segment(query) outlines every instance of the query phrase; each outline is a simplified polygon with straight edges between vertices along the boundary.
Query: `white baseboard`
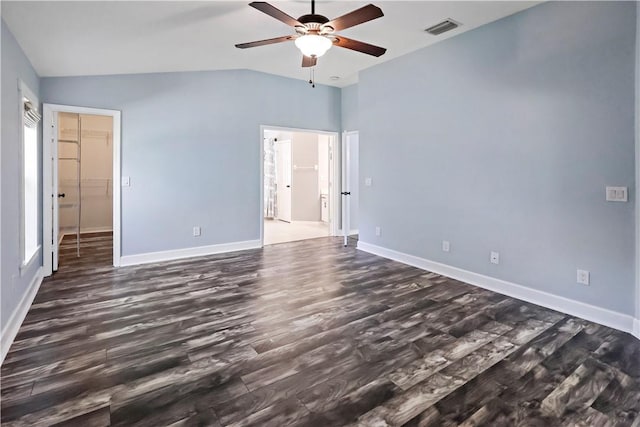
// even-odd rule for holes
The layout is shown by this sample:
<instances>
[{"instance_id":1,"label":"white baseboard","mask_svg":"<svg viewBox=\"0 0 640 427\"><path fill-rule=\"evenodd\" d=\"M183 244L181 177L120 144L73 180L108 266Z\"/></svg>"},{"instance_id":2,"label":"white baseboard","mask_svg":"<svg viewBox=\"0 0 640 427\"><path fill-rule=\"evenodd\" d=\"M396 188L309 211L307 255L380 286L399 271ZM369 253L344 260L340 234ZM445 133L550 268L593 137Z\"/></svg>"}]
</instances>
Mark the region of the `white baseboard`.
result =
<instances>
[{"instance_id":1,"label":"white baseboard","mask_svg":"<svg viewBox=\"0 0 640 427\"><path fill-rule=\"evenodd\" d=\"M113 232L113 228L111 227L90 227L88 228L84 228L80 230L80 234L96 233L109 232ZM61 239L65 236L69 235L74 236L78 233L72 232L66 232L64 233L60 233L58 234L62 236Z\"/></svg>"},{"instance_id":2,"label":"white baseboard","mask_svg":"<svg viewBox=\"0 0 640 427\"><path fill-rule=\"evenodd\" d=\"M166 261L216 254L251 249L262 248L260 240L251 240L249 241L244 241L213 245L173 250L155 252L123 256L120 259L120 266L128 266Z\"/></svg>"},{"instance_id":3,"label":"white baseboard","mask_svg":"<svg viewBox=\"0 0 640 427\"><path fill-rule=\"evenodd\" d=\"M41 266L37 271L28 288L17 306L11 315L2 331L0 346L0 365L3 362L33 302L43 280L43 269Z\"/></svg>"},{"instance_id":4,"label":"white baseboard","mask_svg":"<svg viewBox=\"0 0 640 427\"><path fill-rule=\"evenodd\" d=\"M360 241L357 246L359 250L404 263L415 267L442 275L502 294L568 314L636 335L640 327L638 319L634 319L632 316L566 298L513 283L422 258Z\"/></svg>"},{"instance_id":5,"label":"white baseboard","mask_svg":"<svg viewBox=\"0 0 640 427\"><path fill-rule=\"evenodd\" d=\"M632 333L636 338L640 339L640 319L634 319L633 331Z\"/></svg>"},{"instance_id":6,"label":"white baseboard","mask_svg":"<svg viewBox=\"0 0 640 427\"><path fill-rule=\"evenodd\" d=\"M89 227L81 229L81 234L90 233L112 232L113 232L113 228L109 226L110 227Z\"/></svg>"}]
</instances>

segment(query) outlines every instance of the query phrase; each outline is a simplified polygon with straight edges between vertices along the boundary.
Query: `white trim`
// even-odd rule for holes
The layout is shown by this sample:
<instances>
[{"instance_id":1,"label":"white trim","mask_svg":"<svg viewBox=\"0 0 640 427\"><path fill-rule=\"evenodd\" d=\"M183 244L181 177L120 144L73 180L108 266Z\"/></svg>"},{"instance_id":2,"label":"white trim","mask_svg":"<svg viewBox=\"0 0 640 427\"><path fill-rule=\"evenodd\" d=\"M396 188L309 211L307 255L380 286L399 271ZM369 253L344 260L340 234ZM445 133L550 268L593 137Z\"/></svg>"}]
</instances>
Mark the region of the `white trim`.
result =
<instances>
[{"instance_id":1,"label":"white trim","mask_svg":"<svg viewBox=\"0 0 640 427\"><path fill-rule=\"evenodd\" d=\"M360 250L410 265L425 270L449 277L486 289L561 312L591 321L626 332L632 332L634 327L634 320L632 316L566 298L513 283L422 258L360 241L356 247Z\"/></svg>"},{"instance_id":2,"label":"white trim","mask_svg":"<svg viewBox=\"0 0 640 427\"><path fill-rule=\"evenodd\" d=\"M20 266L20 276L23 276L25 271L29 271L32 266L37 259L39 262L41 251L41 245L38 245L34 253L31 257L29 261L25 262L23 262Z\"/></svg>"},{"instance_id":3,"label":"white trim","mask_svg":"<svg viewBox=\"0 0 640 427\"><path fill-rule=\"evenodd\" d=\"M91 228L81 229L80 235L81 234L96 233L100 233L113 232L113 231L112 227L93 227L95 228ZM62 242L63 238L68 235L73 235L74 237L77 233L59 233L59 240L58 238L59 243Z\"/></svg>"},{"instance_id":4,"label":"white trim","mask_svg":"<svg viewBox=\"0 0 640 427\"><path fill-rule=\"evenodd\" d=\"M640 319L634 319L633 331L632 333L636 338L640 339Z\"/></svg>"},{"instance_id":5,"label":"white trim","mask_svg":"<svg viewBox=\"0 0 640 427\"><path fill-rule=\"evenodd\" d=\"M43 270L41 266L37 271L27 290L9 318L3 330L0 345L0 364L3 362L24 320L43 281Z\"/></svg>"},{"instance_id":6,"label":"white trim","mask_svg":"<svg viewBox=\"0 0 640 427\"><path fill-rule=\"evenodd\" d=\"M329 191L330 207L330 213L329 228L332 235L337 235L338 225L337 217L334 213L340 197L340 192L336 188L339 176L339 170L336 166L338 159L337 152L339 132L287 127L264 125L260 125L260 132L259 141L260 145L259 168L259 204L260 208L259 213L259 237L260 247L264 247L264 134L265 130L289 132L300 132L317 134L330 136L329 147L332 157L330 161L331 179Z\"/></svg>"},{"instance_id":7,"label":"white trim","mask_svg":"<svg viewBox=\"0 0 640 427\"><path fill-rule=\"evenodd\" d=\"M53 113L64 112L109 116L113 118L113 177L113 265L116 267L120 266L121 254L121 111L114 110L64 105L50 104L44 103L43 108L43 189L42 194L43 200L42 204L43 208L43 276L50 276L53 272L53 263L50 255L53 251L53 244L52 239L44 237L52 234L54 220L52 212L53 200L47 189L52 188L55 180L51 168L51 162L44 160L58 155L51 143L54 137L51 124Z\"/></svg>"},{"instance_id":8,"label":"white trim","mask_svg":"<svg viewBox=\"0 0 640 427\"><path fill-rule=\"evenodd\" d=\"M81 236L82 234L95 233L100 233L113 232L113 228L108 226L104 226L102 227L97 227L81 228L80 232ZM64 233L64 235L74 235L77 233Z\"/></svg>"},{"instance_id":9,"label":"white trim","mask_svg":"<svg viewBox=\"0 0 640 427\"><path fill-rule=\"evenodd\" d=\"M329 163L332 180L331 184L330 205L330 235L338 237L340 225L338 220L340 211L341 191L341 182L342 178L341 173L341 144L339 134L335 133L330 145L331 157Z\"/></svg>"},{"instance_id":10,"label":"white trim","mask_svg":"<svg viewBox=\"0 0 640 427\"><path fill-rule=\"evenodd\" d=\"M132 255L121 256L121 266L128 266L151 263L175 260L187 258L204 256L229 252L261 248L262 246L260 240L252 240L248 241L243 241L181 249L154 252Z\"/></svg>"},{"instance_id":11,"label":"white trim","mask_svg":"<svg viewBox=\"0 0 640 427\"><path fill-rule=\"evenodd\" d=\"M18 78L18 91L19 105L20 127L19 132L20 146L18 163L19 165L19 193L20 197L19 210L20 227L19 232L19 246L21 265L21 276L23 268L30 264L33 259L38 253L39 246L38 245L28 261L25 258L26 235L25 212L25 172L24 168L25 156L25 138L24 129L25 125L24 114L24 103L23 99L26 98L39 110L40 108L39 99L24 81ZM36 151L38 151L40 140L40 133L39 126L36 126ZM38 176L38 186L36 189L36 194L40 191L39 184L40 180ZM41 218L38 218L39 212L36 215L36 225Z\"/></svg>"}]
</instances>

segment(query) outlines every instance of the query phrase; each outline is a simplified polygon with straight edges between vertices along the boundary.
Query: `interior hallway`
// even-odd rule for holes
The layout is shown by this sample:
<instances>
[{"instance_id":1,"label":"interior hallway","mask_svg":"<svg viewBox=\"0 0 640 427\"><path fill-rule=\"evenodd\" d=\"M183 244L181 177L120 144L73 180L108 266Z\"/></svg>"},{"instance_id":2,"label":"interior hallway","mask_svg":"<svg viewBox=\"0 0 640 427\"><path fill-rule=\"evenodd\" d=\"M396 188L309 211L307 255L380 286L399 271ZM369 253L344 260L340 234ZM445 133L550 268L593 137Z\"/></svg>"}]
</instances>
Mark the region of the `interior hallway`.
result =
<instances>
[{"instance_id":1,"label":"interior hallway","mask_svg":"<svg viewBox=\"0 0 640 427\"><path fill-rule=\"evenodd\" d=\"M640 343L630 335L347 247L340 238L316 239L240 252L117 269L110 266L111 238L88 239L94 257L76 258L74 252L64 250L60 271L44 282L1 368L2 425L8 427L21 425L144 426L188 425L227 426L339 426L355 422L362 426L383 425L398 426L487 425L491 426L544 425L636 426L640 421Z\"/></svg>"}]
</instances>

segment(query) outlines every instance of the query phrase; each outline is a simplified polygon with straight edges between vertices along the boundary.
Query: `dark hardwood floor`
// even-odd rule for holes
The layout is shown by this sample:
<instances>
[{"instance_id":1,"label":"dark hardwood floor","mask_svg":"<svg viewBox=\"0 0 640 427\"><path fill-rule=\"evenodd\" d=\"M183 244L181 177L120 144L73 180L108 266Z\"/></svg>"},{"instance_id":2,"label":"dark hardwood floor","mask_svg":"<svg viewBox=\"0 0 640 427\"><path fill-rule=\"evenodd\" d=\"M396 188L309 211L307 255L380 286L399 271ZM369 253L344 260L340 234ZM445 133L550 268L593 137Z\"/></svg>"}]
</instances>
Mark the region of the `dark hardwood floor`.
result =
<instances>
[{"instance_id":1,"label":"dark hardwood floor","mask_svg":"<svg viewBox=\"0 0 640 427\"><path fill-rule=\"evenodd\" d=\"M559 426L640 426L640 342L630 335L343 246L340 238L325 238L271 246L261 249L152 265L115 269L111 267L111 238L97 235L83 239L83 257L75 258L71 242L65 242L60 271L44 282L1 369L2 426L104 426L109 425L162 426L338 426L352 423L363 426Z\"/></svg>"}]
</instances>

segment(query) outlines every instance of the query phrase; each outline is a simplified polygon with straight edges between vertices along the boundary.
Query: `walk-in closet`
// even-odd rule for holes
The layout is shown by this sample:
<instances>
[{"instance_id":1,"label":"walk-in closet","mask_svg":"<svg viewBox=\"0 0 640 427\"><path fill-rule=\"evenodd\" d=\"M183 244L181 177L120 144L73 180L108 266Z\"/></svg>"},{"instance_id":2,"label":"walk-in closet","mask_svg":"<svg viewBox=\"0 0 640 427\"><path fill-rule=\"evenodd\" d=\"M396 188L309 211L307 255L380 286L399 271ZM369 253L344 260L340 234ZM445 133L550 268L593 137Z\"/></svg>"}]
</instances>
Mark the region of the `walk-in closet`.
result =
<instances>
[{"instance_id":1,"label":"walk-in closet","mask_svg":"<svg viewBox=\"0 0 640 427\"><path fill-rule=\"evenodd\" d=\"M113 223L113 134L112 117L60 112L58 118L58 203L60 251L67 252L73 251L77 256L82 256L84 250L91 250L92 242L97 237L112 233Z\"/></svg>"}]
</instances>

